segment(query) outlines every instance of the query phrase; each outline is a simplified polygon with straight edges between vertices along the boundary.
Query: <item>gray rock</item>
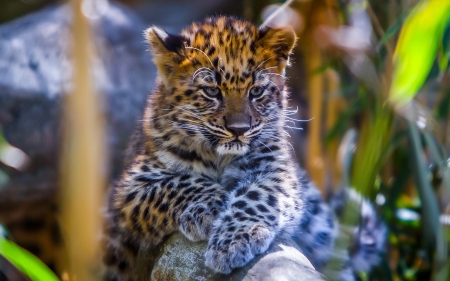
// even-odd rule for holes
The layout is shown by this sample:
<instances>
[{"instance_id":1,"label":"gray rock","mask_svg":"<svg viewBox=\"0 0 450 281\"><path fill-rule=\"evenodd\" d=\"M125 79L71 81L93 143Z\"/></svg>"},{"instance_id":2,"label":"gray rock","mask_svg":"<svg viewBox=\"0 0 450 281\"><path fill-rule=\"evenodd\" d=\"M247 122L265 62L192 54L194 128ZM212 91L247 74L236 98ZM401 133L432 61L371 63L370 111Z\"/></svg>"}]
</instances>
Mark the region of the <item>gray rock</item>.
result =
<instances>
[{"instance_id":1,"label":"gray rock","mask_svg":"<svg viewBox=\"0 0 450 281\"><path fill-rule=\"evenodd\" d=\"M162 280L173 281L195 281L199 280L206 281L221 281L232 280L255 281L269 281L273 280L282 281L298 281L317 280L315 281L327 280L323 275L316 271L309 261L301 252L298 247L291 239L285 238L279 238L274 241L266 253L258 256L243 268L235 269L230 275L225 275L216 273L204 265L204 254L206 247L206 243L195 243L188 241L182 234L174 234L161 245L158 249L154 250L143 248L140 251L138 261L138 268L136 271L136 280L151 280L158 281Z\"/></svg>"},{"instance_id":2,"label":"gray rock","mask_svg":"<svg viewBox=\"0 0 450 281\"><path fill-rule=\"evenodd\" d=\"M24 151L31 158L31 162L24 171L9 171L11 179L0 191L0 204L4 200L9 203L34 200L53 196L57 188L58 160L60 148L61 116L63 98L70 90L72 68L69 58L69 47L70 10L67 5L51 7L4 25L0 26L0 122L5 137L10 143ZM94 34L94 43L98 56L93 63L92 68L96 89L103 99L103 110L107 123L107 144L111 160L109 178L119 173L126 144L136 122L142 112L146 98L153 88L156 71L141 32L147 27L135 14L118 4L111 4L104 7L100 15L89 20Z\"/></svg>"}]
</instances>

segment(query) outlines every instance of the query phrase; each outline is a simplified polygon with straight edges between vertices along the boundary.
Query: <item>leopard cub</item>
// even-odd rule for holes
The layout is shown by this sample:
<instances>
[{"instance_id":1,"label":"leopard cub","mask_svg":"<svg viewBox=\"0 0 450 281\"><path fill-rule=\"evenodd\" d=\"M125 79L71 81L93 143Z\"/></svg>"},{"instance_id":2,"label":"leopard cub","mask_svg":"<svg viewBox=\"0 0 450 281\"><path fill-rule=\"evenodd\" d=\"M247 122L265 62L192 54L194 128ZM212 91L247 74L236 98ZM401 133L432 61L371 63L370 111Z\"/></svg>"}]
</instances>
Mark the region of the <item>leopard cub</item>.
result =
<instances>
[{"instance_id":1,"label":"leopard cub","mask_svg":"<svg viewBox=\"0 0 450 281\"><path fill-rule=\"evenodd\" d=\"M285 85L285 69L296 38L292 28L257 28L248 22L231 17L210 17L201 23L194 23L177 35L171 35L154 26L144 32L151 46L158 73L156 90L149 96L144 115L131 145L132 160L111 192L107 213L108 219L105 262L118 280L130 280L138 251L142 245L155 246L168 235L178 230L192 241L207 240L206 265L218 272L229 273L235 268L243 266L257 255L266 251L276 235L282 231L289 231L298 225L303 212L302 187L296 176L284 130L287 101L287 91Z\"/></svg>"}]
</instances>

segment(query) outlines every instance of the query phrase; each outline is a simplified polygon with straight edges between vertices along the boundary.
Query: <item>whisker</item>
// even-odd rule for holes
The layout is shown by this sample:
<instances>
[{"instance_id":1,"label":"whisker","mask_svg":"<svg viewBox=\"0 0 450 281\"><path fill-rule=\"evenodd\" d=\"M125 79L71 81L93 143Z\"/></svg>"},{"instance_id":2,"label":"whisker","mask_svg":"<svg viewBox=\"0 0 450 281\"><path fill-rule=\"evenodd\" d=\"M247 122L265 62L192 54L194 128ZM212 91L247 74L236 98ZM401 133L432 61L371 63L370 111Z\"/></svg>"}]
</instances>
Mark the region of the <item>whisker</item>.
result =
<instances>
[{"instance_id":1,"label":"whisker","mask_svg":"<svg viewBox=\"0 0 450 281\"><path fill-rule=\"evenodd\" d=\"M187 49L191 49L196 50L202 53L202 54L206 56L206 57L209 61L213 67L214 69L215 67L211 60L207 54L201 50L197 48L193 47L186 46L185 48ZM222 69L219 67L218 67L220 71L224 74L225 74L223 70L224 69Z\"/></svg>"},{"instance_id":2,"label":"whisker","mask_svg":"<svg viewBox=\"0 0 450 281\"><path fill-rule=\"evenodd\" d=\"M211 79L214 80L213 76L212 75L208 75L206 76L202 79L202 81L203 83L205 79L209 77L213 78Z\"/></svg>"},{"instance_id":3,"label":"whisker","mask_svg":"<svg viewBox=\"0 0 450 281\"><path fill-rule=\"evenodd\" d=\"M263 130L263 133L280 133L286 136L291 137L289 133L288 134L285 130L271 129L273 130L267 129Z\"/></svg>"},{"instance_id":4,"label":"whisker","mask_svg":"<svg viewBox=\"0 0 450 281\"><path fill-rule=\"evenodd\" d=\"M293 110L285 109L284 112L286 115L292 115L297 113L298 111L298 105L295 110Z\"/></svg>"},{"instance_id":5,"label":"whisker","mask_svg":"<svg viewBox=\"0 0 450 281\"><path fill-rule=\"evenodd\" d=\"M268 83L271 83L277 87L275 88L279 89L277 90L280 91L279 87L273 82L270 80L266 80L270 82Z\"/></svg>"},{"instance_id":6,"label":"whisker","mask_svg":"<svg viewBox=\"0 0 450 281\"><path fill-rule=\"evenodd\" d=\"M200 120L204 122L206 121L204 120L198 115L184 108L177 106L173 104L170 104L173 106L186 112L187 112L187 114Z\"/></svg>"},{"instance_id":7,"label":"whisker","mask_svg":"<svg viewBox=\"0 0 450 281\"><path fill-rule=\"evenodd\" d=\"M315 118L313 117L309 119L296 119L289 117L286 116L285 118L291 120L291 121L302 122L309 122Z\"/></svg>"},{"instance_id":8,"label":"whisker","mask_svg":"<svg viewBox=\"0 0 450 281\"><path fill-rule=\"evenodd\" d=\"M261 141L255 139L256 141L263 145L267 148L272 152L272 150L265 144Z\"/></svg>"},{"instance_id":9,"label":"whisker","mask_svg":"<svg viewBox=\"0 0 450 281\"><path fill-rule=\"evenodd\" d=\"M200 122L195 120L191 120L180 117L177 117L178 120L191 122L195 124L203 124Z\"/></svg>"},{"instance_id":10,"label":"whisker","mask_svg":"<svg viewBox=\"0 0 450 281\"><path fill-rule=\"evenodd\" d=\"M255 72L266 62L275 57L276 56L273 56L269 58L260 63L255 69L254 72Z\"/></svg>"},{"instance_id":11,"label":"whisker","mask_svg":"<svg viewBox=\"0 0 450 281\"><path fill-rule=\"evenodd\" d=\"M295 157L296 157L296 153L294 148L290 142L286 140L286 142L291 148L293 152Z\"/></svg>"},{"instance_id":12,"label":"whisker","mask_svg":"<svg viewBox=\"0 0 450 281\"><path fill-rule=\"evenodd\" d=\"M187 124L181 124L177 122L169 120L169 123L176 126L177 128L184 129L184 130L196 133L201 133L204 129L197 125Z\"/></svg>"},{"instance_id":13,"label":"whisker","mask_svg":"<svg viewBox=\"0 0 450 281\"><path fill-rule=\"evenodd\" d=\"M194 77L198 72L203 71L207 71L212 72L212 70L206 67L201 67L195 71L193 75Z\"/></svg>"},{"instance_id":14,"label":"whisker","mask_svg":"<svg viewBox=\"0 0 450 281\"><path fill-rule=\"evenodd\" d=\"M303 128L293 127L285 125L286 126L282 126L284 127L292 129L301 130L305 130Z\"/></svg>"},{"instance_id":15,"label":"whisker","mask_svg":"<svg viewBox=\"0 0 450 281\"><path fill-rule=\"evenodd\" d=\"M154 117L147 120L138 120L138 122L148 122L161 118L165 117L169 115L173 114L173 112L169 112L169 113L159 116Z\"/></svg>"},{"instance_id":16,"label":"whisker","mask_svg":"<svg viewBox=\"0 0 450 281\"><path fill-rule=\"evenodd\" d=\"M267 75L275 75L280 77L286 80L288 80L286 79L288 78L283 75L276 73L268 72L270 73L266 73L265 72L264 77Z\"/></svg>"},{"instance_id":17,"label":"whisker","mask_svg":"<svg viewBox=\"0 0 450 281\"><path fill-rule=\"evenodd\" d=\"M225 76L225 73L223 69L219 67L219 69ZM222 59L223 58L219 57L219 61L222 61Z\"/></svg>"},{"instance_id":18,"label":"whisker","mask_svg":"<svg viewBox=\"0 0 450 281\"><path fill-rule=\"evenodd\" d=\"M209 61L214 68L214 66L212 62L208 56L201 50L197 48L193 47L186 46L185 48L187 49L191 49L196 50L200 52L206 56L206 57Z\"/></svg>"},{"instance_id":19,"label":"whisker","mask_svg":"<svg viewBox=\"0 0 450 281\"><path fill-rule=\"evenodd\" d=\"M199 71L195 73L194 74L192 80L193 83L197 75L201 74L202 73L207 72L211 74L213 73L209 70L201 70L203 71ZM210 74L209 76L211 76Z\"/></svg>"},{"instance_id":20,"label":"whisker","mask_svg":"<svg viewBox=\"0 0 450 281\"><path fill-rule=\"evenodd\" d=\"M258 74L262 72L263 71L270 70L268 69L278 68L278 66L270 66L272 67L268 67L260 70L255 74Z\"/></svg>"}]
</instances>

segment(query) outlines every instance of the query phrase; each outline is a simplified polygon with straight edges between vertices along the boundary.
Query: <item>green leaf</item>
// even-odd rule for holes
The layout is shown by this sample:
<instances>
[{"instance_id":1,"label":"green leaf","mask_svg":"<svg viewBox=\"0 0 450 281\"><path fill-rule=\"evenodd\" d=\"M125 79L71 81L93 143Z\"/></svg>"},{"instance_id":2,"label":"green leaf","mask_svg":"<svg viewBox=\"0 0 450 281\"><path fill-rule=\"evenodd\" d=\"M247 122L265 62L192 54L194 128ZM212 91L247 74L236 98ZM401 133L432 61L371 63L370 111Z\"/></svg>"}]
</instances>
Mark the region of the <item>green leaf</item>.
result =
<instances>
[{"instance_id":1,"label":"green leaf","mask_svg":"<svg viewBox=\"0 0 450 281\"><path fill-rule=\"evenodd\" d=\"M442 154L440 150L441 150L437 142L434 140L432 135L428 133L424 133L424 138L432 159L436 164L439 168L442 175L443 184L444 188L446 188L448 193L450 190L450 171L447 166L447 161L446 157Z\"/></svg>"},{"instance_id":2,"label":"green leaf","mask_svg":"<svg viewBox=\"0 0 450 281\"><path fill-rule=\"evenodd\" d=\"M436 113L435 114L438 119L442 119L444 120L448 118L450 114L449 110L450 108L450 90L447 90L443 92L443 96L436 109Z\"/></svg>"},{"instance_id":3,"label":"green leaf","mask_svg":"<svg viewBox=\"0 0 450 281\"><path fill-rule=\"evenodd\" d=\"M331 128L327 133L325 137L325 144L328 145L335 139L341 137L346 131L346 130L349 126L349 124L352 119L357 113L361 111L364 105L363 104L363 100L359 99L352 103L350 104L346 111L342 112L338 117L338 118Z\"/></svg>"},{"instance_id":4,"label":"green leaf","mask_svg":"<svg viewBox=\"0 0 450 281\"><path fill-rule=\"evenodd\" d=\"M428 178L428 171L425 165L425 159L423 159L423 152L419 130L417 128L414 123L409 122L409 132L411 148L411 153L416 183L422 204L422 224L424 232L424 236L429 249L434 246L435 252L435 257L433 267L433 280L443 280L443 273L446 269L447 241L444 239L443 230L439 220L440 213L438 201L435 193Z\"/></svg>"},{"instance_id":5,"label":"green leaf","mask_svg":"<svg viewBox=\"0 0 450 281\"><path fill-rule=\"evenodd\" d=\"M439 48L438 61L439 66L441 73L445 72L448 68L450 57L450 51L449 47L450 39L450 26L448 26L445 30L443 35L443 39Z\"/></svg>"},{"instance_id":6,"label":"green leaf","mask_svg":"<svg viewBox=\"0 0 450 281\"><path fill-rule=\"evenodd\" d=\"M349 186L349 182L351 170L351 166L353 158L355 144L357 136L357 133L355 129L349 129L345 134L339 146L340 162L341 167L342 165L342 175L341 186Z\"/></svg>"},{"instance_id":7,"label":"green leaf","mask_svg":"<svg viewBox=\"0 0 450 281\"><path fill-rule=\"evenodd\" d=\"M380 43L384 43L395 34L401 29L399 28L401 28L406 16L406 13L405 13L395 20L393 24L389 27L383 36L380 40Z\"/></svg>"},{"instance_id":8,"label":"green leaf","mask_svg":"<svg viewBox=\"0 0 450 281\"><path fill-rule=\"evenodd\" d=\"M385 211L389 211L394 212L397 208L396 204L395 204L400 197L400 196L403 191L408 179L409 179L410 169L409 169L406 164L403 169L400 170L399 174L395 177L392 185L390 189L388 194L387 199L385 206Z\"/></svg>"},{"instance_id":9,"label":"green leaf","mask_svg":"<svg viewBox=\"0 0 450 281\"><path fill-rule=\"evenodd\" d=\"M376 104L373 117L366 117L360 131L352 169L351 186L366 198L373 199L377 191L373 188L378 173L382 164L381 158L388 147L388 141L390 138L390 128L392 124L392 112L387 108Z\"/></svg>"},{"instance_id":10,"label":"green leaf","mask_svg":"<svg viewBox=\"0 0 450 281\"><path fill-rule=\"evenodd\" d=\"M2 256L21 271L21 272L34 281L59 281L58 277L41 261L36 257L27 251L13 243L13 242L4 237L5 236L0 235L0 255Z\"/></svg>"},{"instance_id":11,"label":"green leaf","mask_svg":"<svg viewBox=\"0 0 450 281\"><path fill-rule=\"evenodd\" d=\"M403 105L412 99L425 81L432 66L446 26L450 17L450 1L434 0L423 0L418 4L407 18L401 31L394 56L394 62L395 68L390 93L390 101L397 105Z\"/></svg>"},{"instance_id":12,"label":"green leaf","mask_svg":"<svg viewBox=\"0 0 450 281\"><path fill-rule=\"evenodd\" d=\"M9 181L9 177L4 171L0 170L0 189L6 185Z\"/></svg>"}]
</instances>

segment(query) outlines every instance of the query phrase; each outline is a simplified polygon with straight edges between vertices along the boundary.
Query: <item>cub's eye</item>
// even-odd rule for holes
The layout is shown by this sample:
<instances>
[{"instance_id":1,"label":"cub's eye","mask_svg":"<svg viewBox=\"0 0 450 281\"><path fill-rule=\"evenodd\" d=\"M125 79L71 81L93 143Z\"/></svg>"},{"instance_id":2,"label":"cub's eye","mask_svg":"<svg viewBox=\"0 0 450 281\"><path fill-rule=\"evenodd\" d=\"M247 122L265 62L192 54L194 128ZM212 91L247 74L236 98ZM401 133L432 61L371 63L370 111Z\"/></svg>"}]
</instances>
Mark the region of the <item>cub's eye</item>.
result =
<instances>
[{"instance_id":1,"label":"cub's eye","mask_svg":"<svg viewBox=\"0 0 450 281\"><path fill-rule=\"evenodd\" d=\"M220 89L216 87L204 87L203 90L206 94L212 97L213 97L217 96L220 92Z\"/></svg>"},{"instance_id":2,"label":"cub's eye","mask_svg":"<svg viewBox=\"0 0 450 281\"><path fill-rule=\"evenodd\" d=\"M260 86L256 86L249 90L250 95L252 98L256 98L262 95L264 91L264 88Z\"/></svg>"}]
</instances>

